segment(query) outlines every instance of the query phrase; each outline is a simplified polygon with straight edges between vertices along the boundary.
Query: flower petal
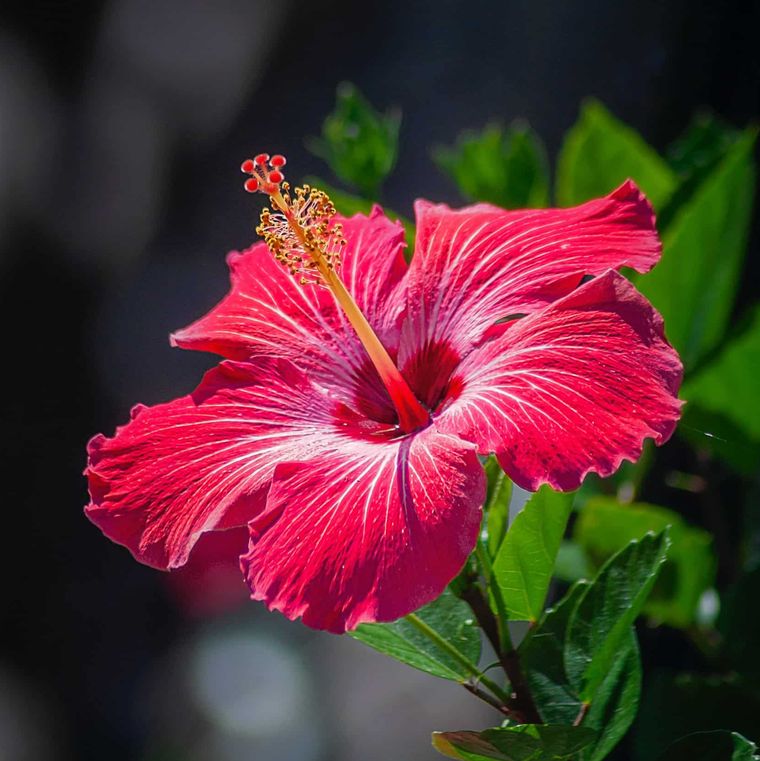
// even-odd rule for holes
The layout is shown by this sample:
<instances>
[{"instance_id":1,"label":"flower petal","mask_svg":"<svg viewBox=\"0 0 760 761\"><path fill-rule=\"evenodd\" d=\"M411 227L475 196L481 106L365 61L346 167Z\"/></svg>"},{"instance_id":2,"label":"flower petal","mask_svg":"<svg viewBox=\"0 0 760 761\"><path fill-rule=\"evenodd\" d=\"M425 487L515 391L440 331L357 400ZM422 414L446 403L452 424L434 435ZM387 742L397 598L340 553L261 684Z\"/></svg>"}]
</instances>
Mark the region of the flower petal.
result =
<instances>
[{"instance_id":1,"label":"flower petal","mask_svg":"<svg viewBox=\"0 0 760 761\"><path fill-rule=\"evenodd\" d=\"M233 252L228 257L231 274L231 289L227 296L205 316L188 327L173 334L172 343L180 347L214 352L233 359L244 359L256 354L291 358L315 380L344 392L351 389L368 387L367 394L387 398L385 391L353 329L329 290L321 286L301 285L273 258L265 244L259 243L241 253ZM403 256L404 236L402 225L389 221L376 205L369 217L358 214L350 218L335 218L343 224L346 241L341 276L359 306L388 349L397 347L402 301L396 296L397 286L407 268Z\"/></svg>"},{"instance_id":2,"label":"flower petal","mask_svg":"<svg viewBox=\"0 0 760 761\"><path fill-rule=\"evenodd\" d=\"M652 437L658 445L670 438L680 414L681 403L676 399L683 368L677 354L664 338L662 319L645 298L622 276L611 271L585 284L547 308L511 323L504 334L471 353L455 371L448 393L449 402L436 425L477 443L481 452L495 451L503 468L517 484L532 491L545 482L560 490L575 490L590 470L606 477L616 470L623 459L636 460L640 455L644 437Z\"/></svg>"},{"instance_id":3,"label":"flower petal","mask_svg":"<svg viewBox=\"0 0 760 761\"><path fill-rule=\"evenodd\" d=\"M454 211L444 205L416 202L417 234L415 253L407 275L409 309L398 361L403 365L411 355L447 338L460 356L482 340L487 330L498 320L539 309L572 291L585 275L597 275L626 265L644 273L659 260L661 248L655 229L652 207L631 180L609 195L574 208L516 211L507 211L482 204Z\"/></svg>"},{"instance_id":4,"label":"flower petal","mask_svg":"<svg viewBox=\"0 0 760 761\"><path fill-rule=\"evenodd\" d=\"M317 391L289 361L274 360L255 365L227 362L208 372L195 392L168 403L149 408L141 405L133 409L131 422L117 429L114 438L97 435L89 442L87 470L91 499L85 513L112 540L127 547L139 561L163 569L181 567L201 533L245 525L263 509L275 466L281 460L307 459L317 454L325 427L331 425L330 408L335 404Z\"/></svg>"},{"instance_id":5,"label":"flower petal","mask_svg":"<svg viewBox=\"0 0 760 761\"><path fill-rule=\"evenodd\" d=\"M278 609L291 619L301 616L307 625L340 633L363 622L393 621L437 597L461 568L474 545L478 533L485 490L484 473L472 445L429 428L397 440L346 439L341 446L311 462L279 465L268 497L267 512L251 523L251 546L241 562L254 599L265 600L270 609Z\"/></svg>"}]
</instances>

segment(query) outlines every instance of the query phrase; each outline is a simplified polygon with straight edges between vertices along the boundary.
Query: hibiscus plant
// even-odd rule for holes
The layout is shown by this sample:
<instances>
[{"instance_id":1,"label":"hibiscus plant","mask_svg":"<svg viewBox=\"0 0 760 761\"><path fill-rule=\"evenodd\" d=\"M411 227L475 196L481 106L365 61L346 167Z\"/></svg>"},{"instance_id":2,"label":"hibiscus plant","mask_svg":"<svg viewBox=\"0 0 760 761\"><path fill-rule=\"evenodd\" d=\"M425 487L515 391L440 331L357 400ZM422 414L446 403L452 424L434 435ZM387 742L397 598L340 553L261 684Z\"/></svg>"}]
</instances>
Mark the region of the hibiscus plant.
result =
<instances>
[{"instance_id":1,"label":"hibiscus plant","mask_svg":"<svg viewBox=\"0 0 760 761\"><path fill-rule=\"evenodd\" d=\"M675 511L643 500L667 487L695 493L699 475L661 466L657 447L671 439L687 399L682 447L751 472L742 451L760 439L757 412L737 416L731 393L750 395L744 357L758 349L758 314L737 332L731 325L752 203L754 131L740 134L702 117L664 160L596 102L588 102L560 152L552 202L546 152L527 124L492 125L432 154L470 204L461 208L417 200L413 223L373 203L396 160L399 116L377 114L355 89L344 85L321 138L311 143L349 190L333 189L318 179L294 188L285 178L285 157L260 153L242 164L247 191L265 196L254 245L228 256L231 290L208 314L170 337L174 346L219 354L223 359L190 394L151 408L139 406L113 436L96 435L88 445L89 519L142 562L165 571L181 567L203 534L247 526L250 542L239 562L252 598L310 627L348 635L419 670L459 684L494 709L494 729L434 732L432 745L445 756L472 761L577 759L596 761L608 757L636 718L643 681L636 619L668 625L716 658L735 617L719 625L709 609L717 572L711 536ZM752 741L722 725L698 737L688 735L663 751L662 758L753 759ZM742 437L739 454L703 427L727 420ZM736 378L736 391L726 391L723 378Z\"/></svg>"}]
</instances>

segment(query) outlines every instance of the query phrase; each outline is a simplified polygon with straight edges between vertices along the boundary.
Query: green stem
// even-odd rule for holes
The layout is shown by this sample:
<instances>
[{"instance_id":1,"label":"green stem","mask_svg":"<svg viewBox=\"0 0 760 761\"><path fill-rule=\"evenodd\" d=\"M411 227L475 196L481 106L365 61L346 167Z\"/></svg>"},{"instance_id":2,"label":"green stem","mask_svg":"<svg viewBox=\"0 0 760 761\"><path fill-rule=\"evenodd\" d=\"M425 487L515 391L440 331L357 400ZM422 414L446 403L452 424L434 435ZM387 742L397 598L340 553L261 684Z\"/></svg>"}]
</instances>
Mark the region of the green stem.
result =
<instances>
[{"instance_id":1,"label":"green stem","mask_svg":"<svg viewBox=\"0 0 760 761\"><path fill-rule=\"evenodd\" d=\"M501 713L511 719L514 719L514 714L504 705L500 701L484 690L481 689L475 685L467 682L462 683L462 685L466 690L480 699L487 703Z\"/></svg>"},{"instance_id":2,"label":"green stem","mask_svg":"<svg viewBox=\"0 0 760 761\"><path fill-rule=\"evenodd\" d=\"M455 647L443 638L433 629L415 614L409 614L404 618L421 633L429 639L438 647L447 653L459 663L479 683L488 689L505 705L509 702L510 697L502 688L489 678L471 661Z\"/></svg>"},{"instance_id":3,"label":"green stem","mask_svg":"<svg viewBox=\"0 0 760 761\"><path fill-rule=\"evenodd\" d=\"M493 597L497 610L497 623L499 640L497 654L513 691L513 696L509 702L509 707L520 715L523 721L530 723L541 723L541 718L535 704L527 681L523 672L518 653L512 641L508 626L508 614L498 584L493 582L493 567L487 549L479 537L476 546L476 554L483 570L487 588Z\"/></svg>"},{"instance_id":4,"label":"green stem","mask_svg":"<svg viewBox=\"0 0 760 761\"><path fill-rule=\"evenodd\" d=\"M499 634L499 645L498 652L506 652L514 649L508 627L508 616L504 602L498 584L493 584L493 566L487 550L481 538L478 538L475 549L478 560L483 570L487 589L488 589L493 597L497 610L497 622Z\"/></svg>"},{"instance_id":5,"label":"green stem","mask_svg":"<svg viewBox=\"0 0 760 761\"><path fill-rule=\"evenodd\" d=\"M581 704L580 711L573 722L573 726L580 726L584 720L590 707L590 702L585 702Z\"/></svg>"}]
</instances>

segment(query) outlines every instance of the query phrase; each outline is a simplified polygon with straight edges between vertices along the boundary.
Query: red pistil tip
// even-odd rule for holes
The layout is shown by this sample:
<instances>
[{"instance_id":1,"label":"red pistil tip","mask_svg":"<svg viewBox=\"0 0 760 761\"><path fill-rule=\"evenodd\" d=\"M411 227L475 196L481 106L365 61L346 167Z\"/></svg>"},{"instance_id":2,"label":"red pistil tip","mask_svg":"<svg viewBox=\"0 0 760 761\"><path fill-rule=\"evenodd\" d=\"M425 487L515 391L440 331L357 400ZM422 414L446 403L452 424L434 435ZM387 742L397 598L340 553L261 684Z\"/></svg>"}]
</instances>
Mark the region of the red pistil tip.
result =
<instances>
[{"instance_id":1,"label":"red pistil tip","mask_svg":"<svg viewBox=\"0 0 760 761\"><path fill-rule=\"evenodd\" d=\"M272 196L279 194L281 185L285 178L281 169L286 163L286 158L279 153L271 157L268 153L260 153L253 158L244 160L240 167L242 172L251 176L244 184L244 189L250 193L259 192ZM283 187L287 195L287 185Z\"/></svg>"}]
</instances>

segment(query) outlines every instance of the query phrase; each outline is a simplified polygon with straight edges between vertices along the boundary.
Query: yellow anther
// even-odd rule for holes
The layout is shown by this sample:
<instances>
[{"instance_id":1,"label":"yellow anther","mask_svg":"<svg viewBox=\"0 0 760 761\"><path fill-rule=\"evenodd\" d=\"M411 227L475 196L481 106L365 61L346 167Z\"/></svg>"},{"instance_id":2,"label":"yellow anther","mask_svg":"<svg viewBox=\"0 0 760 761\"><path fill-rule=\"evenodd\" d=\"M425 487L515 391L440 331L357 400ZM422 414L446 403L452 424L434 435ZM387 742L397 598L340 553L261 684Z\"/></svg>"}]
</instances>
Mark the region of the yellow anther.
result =
<instances>
[{"instance_id":1,"label":"yellow anther","mask_svg":"<svg viewBox=\"0 0 760 761\"><path fill-rule=\"evenodd\" d=\"M263 208L256 232L262 237L277 261L296 277L301 284L318 284L328 286L326 273L339 271L342 252L346 244L342 225L331 223L337 211L326 193L306 186L294 188L291 197L290 186L285 185L269 195L275 210Z\"/></svg>"}]
</instances>

